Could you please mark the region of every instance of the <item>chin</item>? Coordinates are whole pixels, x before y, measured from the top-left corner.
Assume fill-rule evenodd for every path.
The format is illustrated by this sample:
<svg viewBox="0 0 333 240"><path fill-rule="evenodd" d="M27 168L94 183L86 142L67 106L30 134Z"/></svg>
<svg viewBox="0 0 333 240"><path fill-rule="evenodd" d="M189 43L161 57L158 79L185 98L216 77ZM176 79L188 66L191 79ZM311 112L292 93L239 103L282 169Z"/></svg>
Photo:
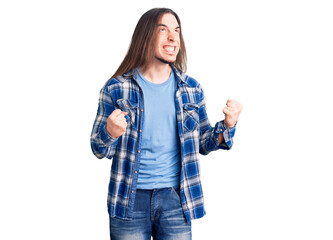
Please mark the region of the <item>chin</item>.
<svg viewBox="0 0 333 240"><path fill-rule="evenodd" d="M166 57L163 59L169 62L175 62L177 58L175 57Z"/></svg>
<svg viewBox="0 0 333 240"><path fill-rule="evenodd" d="M176 60L176 58L174 58L166 57L168 58L164 57L156 57L156 59L157 59L161 62L167 64L171 64L175 62Z"/></svg>

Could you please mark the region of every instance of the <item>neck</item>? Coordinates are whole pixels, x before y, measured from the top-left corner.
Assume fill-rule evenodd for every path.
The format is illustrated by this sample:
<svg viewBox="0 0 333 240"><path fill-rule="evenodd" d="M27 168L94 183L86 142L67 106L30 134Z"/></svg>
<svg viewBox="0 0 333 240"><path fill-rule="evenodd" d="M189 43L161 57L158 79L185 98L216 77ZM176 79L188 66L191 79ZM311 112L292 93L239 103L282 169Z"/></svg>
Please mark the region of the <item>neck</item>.
<svg viewBox="0 0 333 240"><path fill-rule="evenodd" d="M144 68L139 68L141 72L145 79L153 83L159 84L164 82L168 80L170 76L172 70L170 65L165 63L163 63L158 60L151 64L150 64Z"/></svg>

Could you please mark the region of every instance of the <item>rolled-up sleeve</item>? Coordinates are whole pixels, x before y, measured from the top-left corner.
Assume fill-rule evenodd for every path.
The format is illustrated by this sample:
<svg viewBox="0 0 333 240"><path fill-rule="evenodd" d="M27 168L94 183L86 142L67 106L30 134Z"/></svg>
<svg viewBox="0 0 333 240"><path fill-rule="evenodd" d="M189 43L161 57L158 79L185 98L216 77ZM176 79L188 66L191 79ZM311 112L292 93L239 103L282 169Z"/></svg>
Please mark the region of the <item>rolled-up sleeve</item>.
<svg viewBox="0 0 333 240"><path fill-rule="evenodd" d="M220 149L228 150L232 148L233 142L233 138L235 134L236 128L236 124L233 128L229 128L225 125L224 120L216 123L214 127L210 125L206 111L206 107L204 95L202 88L199 86L200 90L199 113L200 138L199 142L200 146L199 152L204 155L208 154L209 152L214 151ZM223 143L219 144L218 141L218 134L223 134L224 139Z"/></svg>

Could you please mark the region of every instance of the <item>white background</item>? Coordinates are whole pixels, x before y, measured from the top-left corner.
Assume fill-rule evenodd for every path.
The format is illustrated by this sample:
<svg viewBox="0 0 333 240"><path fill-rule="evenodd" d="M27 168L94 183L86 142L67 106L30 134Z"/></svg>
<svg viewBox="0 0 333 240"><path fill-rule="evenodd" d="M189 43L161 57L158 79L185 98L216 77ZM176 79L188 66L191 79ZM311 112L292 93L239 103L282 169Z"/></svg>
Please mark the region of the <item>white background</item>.
<svg viewBox="0 0 333 240"><path fill-rule="evenodd" d="M76 1L72 0L46 1L1 1L0 8L1 39L0 50L1 86L0 91L1 117L0 216L1 222L0 239L103 240L109 239L108 219L106 201L111 160L97 160L91 152L89 139L97 108L99 90L117 68L125 55L136 23L142 14L153 7L169 7L176 11L181 19L188 55L188 74L201 82L206 94L208 113L212 124L223 118L222 110L227 99L235 99L245 105L236 132L234 148L230 151L219 151L201 157L202 180L207 214L203 219L193 221L193 239L256 240L293 239L333 239L333 196L332 111L333 49L333 10L331 1L302 1L290 0L268 1L171 1Z"/></svg>

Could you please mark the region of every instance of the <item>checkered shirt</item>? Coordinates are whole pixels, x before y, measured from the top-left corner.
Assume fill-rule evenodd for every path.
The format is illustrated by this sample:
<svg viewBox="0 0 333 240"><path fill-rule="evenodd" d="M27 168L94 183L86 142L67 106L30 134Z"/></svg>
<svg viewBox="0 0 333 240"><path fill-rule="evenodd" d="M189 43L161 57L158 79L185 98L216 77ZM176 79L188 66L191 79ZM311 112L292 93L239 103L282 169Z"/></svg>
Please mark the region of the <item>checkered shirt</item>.
<svg viewBox="0 0 333 240"><path fill-rule="evenodd" d="M101 88L97 114L91 135L91 147L95 156L100 159L104 157L113 159L108 194L108 209L110 216L126 220L132 220L139 171L142 134L144 110L143 93L137 80L138 69L135 69L116 78L112 78ZM230 150L233 144L233 137L235 133L235 127L227 128L223 121L217 122L214 127L211 126L207 117L203 90L197 81L181 72L172 66L176 80L176 89L175 98L177 127L180 143L181 156L180 197L183 211L187 221L203 217L205 213L202 187L200 179L199 154L205 155L212 151L219 149ZM112 138L106 129L107 118L116 108L128 113L126 117L127 127L123 135L117 138ZM224 142L219 145L217 140L219 132L223 134Z"/></svg>

